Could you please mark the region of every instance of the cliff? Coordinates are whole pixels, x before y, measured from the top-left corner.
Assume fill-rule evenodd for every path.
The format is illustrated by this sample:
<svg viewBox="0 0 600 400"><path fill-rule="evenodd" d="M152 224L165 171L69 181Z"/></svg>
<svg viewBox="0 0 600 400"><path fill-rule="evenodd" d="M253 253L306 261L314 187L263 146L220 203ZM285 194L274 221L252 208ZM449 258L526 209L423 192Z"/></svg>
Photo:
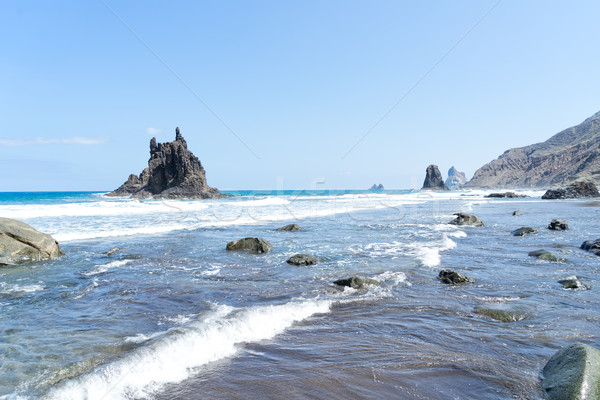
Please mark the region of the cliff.
<svg viewBox="0 0 600 400"><path fill-rule="evenodd" d="M600 111L580 124L562 131L544 142L508 150L497 159L483 166L476 171L472 179L467 183L466 187L548 187L566 185L578 180L589 180L600 184Z"/></svg>
<svg viewBox="0 0 600 400"><path fill-rule="evenodd" d="M148 167L143 170L139 176L132 174L124 184L114 191L107 194L111 196L124 196L129 195L140 198L150 197L159 198L215 198L224 197L218 190L207 185L205 171L199 159L187 148L187 144L177 127L175 141L164 143L157 143L156 138L152 138L150 142L150 158L148 162Z"/></svg>

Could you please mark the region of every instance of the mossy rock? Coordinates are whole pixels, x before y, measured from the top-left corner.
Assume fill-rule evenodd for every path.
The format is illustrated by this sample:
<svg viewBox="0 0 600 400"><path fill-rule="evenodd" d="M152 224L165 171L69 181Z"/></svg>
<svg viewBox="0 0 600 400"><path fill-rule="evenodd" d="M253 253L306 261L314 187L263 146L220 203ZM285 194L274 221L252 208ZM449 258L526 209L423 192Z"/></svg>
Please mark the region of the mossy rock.
<svg viewBox="0 0 600 400"><path fill-rule="evenodd" d="M558 257L546 250L540 249L542 250L533 251L528 253L529 256L535 257L541 260L553 262L560 262L564 263L567 262L567 259Z"/></svg>
<svg viewBox="0 0 600 400"><path fill-rule="evenodd" d="M357 277L353 277L337 280L332 283L337 284L335 285L349 287L356 289L360 289L367 285L373 285L378 286L379 282L373 279Z"/></svg>
<svg viewBox="0 0 600 400"><path fill-rule="evenodd" d="M523 310L506 310L487 308L481 307L477 307L474 311L480 314L485 315L495 320L506 323L511 322L515 322L523 320L529 317L529 313Z"/></svg>

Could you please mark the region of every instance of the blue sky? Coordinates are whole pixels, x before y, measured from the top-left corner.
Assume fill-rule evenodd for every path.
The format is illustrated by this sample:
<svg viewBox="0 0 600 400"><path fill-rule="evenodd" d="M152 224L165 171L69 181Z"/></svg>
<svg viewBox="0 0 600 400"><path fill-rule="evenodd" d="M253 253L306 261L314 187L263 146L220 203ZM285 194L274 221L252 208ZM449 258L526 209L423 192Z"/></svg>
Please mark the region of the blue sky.
<svg viewBox="0 0 600 400"><path fill-rule="evenodd" d="M428 163L438 164L444 176L452 164L471 177L476 169L508 149L542 141L563 129L576 124L600 110L600 30L598 1L527 1L229 1L4 1L0 2L0 31L1 35L0 80L0 191L51 190L110 190L119 186L130 173L139 173L147 164L149 139L155 135L160 142L174 140L174 127L179 126L191 149L205 165L209 185L224 189L298 189L302 188L365 189L380 181L388 188L420 188Z"/></svg>

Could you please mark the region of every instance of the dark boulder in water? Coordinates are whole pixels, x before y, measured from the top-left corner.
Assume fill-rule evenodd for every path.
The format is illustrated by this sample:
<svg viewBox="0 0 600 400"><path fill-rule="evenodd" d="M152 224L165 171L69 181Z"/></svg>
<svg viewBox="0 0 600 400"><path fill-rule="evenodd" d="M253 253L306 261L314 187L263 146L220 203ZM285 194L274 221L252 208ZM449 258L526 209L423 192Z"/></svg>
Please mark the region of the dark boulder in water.
<svg viewBox="0 0 600 400"><path fill-rule="evenodd" d="M451 270L441 270L439 273L438 278L442 283L454 285L466 283L474 283L474 280L458 272Z"/></svg>
<svg viewBox="0 0 600 400"><path fill-rule="evenodd" d="M542 199L574 199L572 198L600 197L600 193L597 188L595 184L591 182L575 182L562 189L555 189L547 190L545 194L542 197Z"/></svg>
<svg viewBox="0 0 600 400"><path fill-rule="evenodd" d="M448 223L455 225L464 225L475 226L479 227L484 225L482 221L477 217L475 215L463 213L455 213L456 218Z"/></svg>
<svg viewBox="0 0 600 400"><path fill-rule="evenodd" d="M108 250L103 253L104 254L108 256L112 255L120 251L120 248L118 247L114 247Z"/></svg>
<svg viewBox="0 0 600 400"><path fill-rule="evenodd" d="M12 265L27 262L46 260L64 255L57 241L49 235L38 231L27 224L17 220L6 218L0 218L0 265Z"/></svg>
<svg viewBox="0 0 600 400"><path fill-rule="evenodd" d="M426 172L426 177L423 186L421 190L449 190L448 186L444 182L441 174L438 167L432 164L427 167Z"/></svg>
<svg viewBox="0 0 600 400"><path fill-rule="evenodd" d="M594 347L581 343L573 343L555 353L548 361L544 367L542 372L544 378L542 383L545 396L549 400L595 400L600 399L600 351Z"/></svg>
<svg viewBox="0 0 600 400"><path fill-rule="evenodd" d="M530 227L522 227L518 229L511 232L512 235L515 236L523 236L531 234L538 234L538 231Z"/></svg>
<svg viewBox="0 0 600 400"><path fill-rule="evenodd" d="M238 240L229 242L226 247L226 250L231 251L244 251L250 253L256 254L260 254L267 253L273 250L273 246L267 241L261 238L248 237L243 239Z"/></svg>
<svg viewBox="0 0 600 400"><path fill-rule="evenodd" d="M553 219L548 226L548 229L553 230L569 230L568 225L566 221L559 221L555 219Z"/></svg>
<svg viewBox="0 0 600 400"><path fill-rule="evenodd" d="M492 193L488 195L484 196L484 197L489 198L524 198L529 196L517 194L513 192L505 192L503 193Z"/></svg>
<svg viewBox="0 0 600 400"><path fill-rule="evenodd" d="M276 231L297 231L301 230L300 226L296 224L290 224L285 226L276 229Z"/></svg>
<svg viewBox="0 0 600 400"><path fill-rule="evenodd" d="M554 262L564 262L568 261L564 258L560 258L556 256L550 252L542 249L540 250L533 251L528 253L529 256L535 257L542 260Z"/></svg>
<svg viewBox="0 0 600 400"><path fill-rule="evenodd" d="M582 284L577 278L569 278L567 279L559 280L558 283L560 283L565 289L580 290L589 290L591 287L587 285Z"/></svg>
<svg viewBox="0 0 600 400"><path fill-rule="evenodd" d="M351 278L342 279L334 281L333 283L340 286L350 287L356 289L360 289L367 285L379 285L379 282L373 279L368 278L354 277L349 277Z"/></svg>
<svg viewBox="0 0 600 400"><path fill-rule="evenodd" d="M583 242L580 248L593 254L600 256L600 239L595 239L597 240L592 240Z"/></svg>
<svg viewBox="0 0 600 400"><path fill-rule="evenodd" d="M521 216L524 214L521 211L517 210L516 210L511 214L514 216Z"/></svg>
<svg viewBox="0 0 600 400"><path fill-rule="evenodd" d="M300 266L314 265L318 263L318 259L314 256L306 254L296 254L289 259L288 258L287 263L295 265Z"/></svg>

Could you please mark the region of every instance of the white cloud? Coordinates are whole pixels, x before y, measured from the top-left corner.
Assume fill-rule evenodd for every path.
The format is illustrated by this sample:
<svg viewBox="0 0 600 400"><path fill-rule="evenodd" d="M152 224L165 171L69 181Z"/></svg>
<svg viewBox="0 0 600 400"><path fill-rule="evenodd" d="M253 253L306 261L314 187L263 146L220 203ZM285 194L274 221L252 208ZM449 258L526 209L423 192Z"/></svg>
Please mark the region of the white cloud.
<svg viewBox="0 0 600 400"><path fill-rule="evenodd" d="M5 139L0 138L0 146L10 147L21 146L41 145L56 144L67 144L90 145L96 145L105 143L109 141L109 137L105 136L88 138L84 137L75 137L58 139L56 138L47 138L39 137L35 138L15 139L11 138Z"/></svg>
<svg viewBox="0 0 600 400"><path fill-rule="evenodd" d="M149 127L146 129L146 133L151 136L156 136L161 134L162 132L162 130L158 128Z"/></svg>

